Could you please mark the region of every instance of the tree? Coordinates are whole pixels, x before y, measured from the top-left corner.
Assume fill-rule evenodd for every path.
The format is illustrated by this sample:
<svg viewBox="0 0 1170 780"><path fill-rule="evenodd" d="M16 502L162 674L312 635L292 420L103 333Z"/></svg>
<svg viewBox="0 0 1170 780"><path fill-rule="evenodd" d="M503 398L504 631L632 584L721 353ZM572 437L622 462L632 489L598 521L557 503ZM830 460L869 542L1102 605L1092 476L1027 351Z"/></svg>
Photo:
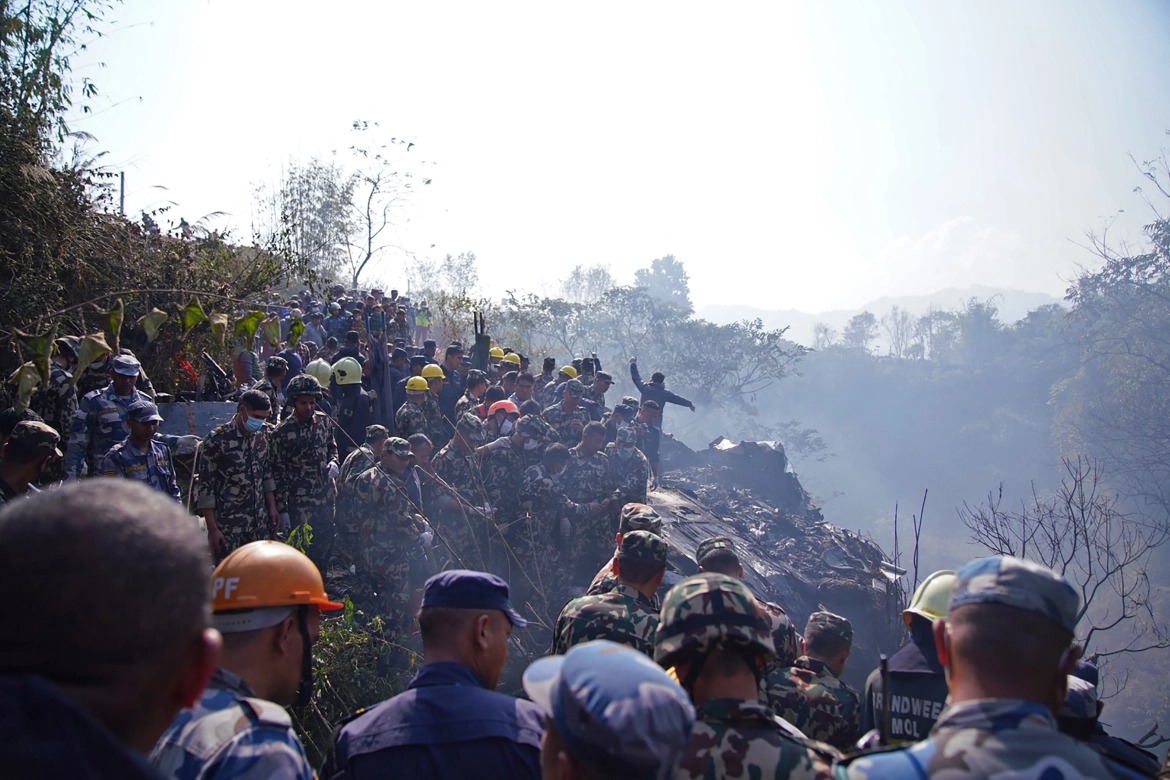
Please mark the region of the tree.
<svg viewBox="0 0 1170 780"><path fill-rule="evenodd" d="M644 288L651 297L675 307L685 315L689 315L694 311L689 295L689 278L682 263L671 254L663 257L653 260L649 268L638 269L635 273L635 286Z"/></svg>
<svg viewBox="0 0 1170 780"><path fill-rule="evenodd" d="M897 358L905 358L913 336L914 321L910 313L894 305L889 313L881 318L881 325L889 340L889 350L891 355Z"/></svg>
<svg viewBox="0 0 1170 780"><path fill-rule="evenodd" d="M1002 485L997 495L989 495L987 502L973 508L965 504L958 514L975 542L994 555L1010 555L1040 562L1070 580L1081 599L1077 638L1085 646L1087 659L1100 665L1116 658L1170 647L1170 637L1154 617L1148 568L1152 552L1168 540L1167 530L1126 515L1119 509L1117 498L1104 487L1100 465L1080 457L1062 459L1065 477L1056 492L1050 495L1033 494L1017 511L1002 506ZM1119 689L1125 681L1115 682Z"/></svg>
<svg viewBox="0 0 1170 780"><path fill-rule="evenodd" d="M834 344L838 337L838 332L828 324L823 322L818 322L814 324L814 341L813 348L819 350L826 349Z"/></svg>
<svg viewBox="0 0 1170 780"><path fill-rule="evenodd" d="M877 335L878 326L876 317L868 311L864 311L850 318L842 333L842 343L846 348L868 354L870 344Z"/></svg>
<svg viewBox="0 0 1170 780"><path fill-rule="evenodd" d="M913 336L915 343L921 345L923 354L927 359L937 362L943 362L952 358L958 336L957 316L953 312L939 311L932 308L918 319L914 326Z"/></svg>
<svg viewBox="0 0 1170 780"><path fill-rule="evenodd" d="M577 303L593 304L601 300L605 293L616 286L608 267L601 265L588 266L576 265L566 279L561 283L561 293L565 300Z"/></svg>

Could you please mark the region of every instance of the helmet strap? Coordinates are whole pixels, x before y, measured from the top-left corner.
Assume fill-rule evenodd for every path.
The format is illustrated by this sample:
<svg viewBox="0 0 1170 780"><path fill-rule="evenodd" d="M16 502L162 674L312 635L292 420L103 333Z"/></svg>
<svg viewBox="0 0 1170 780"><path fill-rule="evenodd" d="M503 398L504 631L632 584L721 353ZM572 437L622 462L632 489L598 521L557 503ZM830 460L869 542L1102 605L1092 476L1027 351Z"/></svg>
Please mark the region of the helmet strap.
<svg viewBox="0 0 1170 780"><path fill-rule="evenodd" d="M296 704L304 706L309 703L312 696L313 687L312 670L312 654L311 641L307 624L308 605L301 604L297 609L297 619L302 641L302 674L301 681L297 696Z"/></svg>

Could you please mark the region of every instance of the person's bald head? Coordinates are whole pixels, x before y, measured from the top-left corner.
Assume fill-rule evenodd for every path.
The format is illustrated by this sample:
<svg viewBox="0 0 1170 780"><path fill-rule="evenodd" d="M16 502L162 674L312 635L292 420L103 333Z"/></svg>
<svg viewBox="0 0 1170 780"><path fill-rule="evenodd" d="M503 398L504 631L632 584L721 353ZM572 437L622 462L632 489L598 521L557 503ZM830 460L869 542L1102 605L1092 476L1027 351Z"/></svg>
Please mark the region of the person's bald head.
<svg viewBox="0 0 1170 780"><path fill-rule="evenodd" d="M177 710L194 702L213 668L219 645L218 634L209 628L209 554L195 521L167 496L130 480L98 479L74 483L15 502L0 512L0 548L11 552L0 572L0 589L12 599L26 599L33 605L19 623L0 633L0 675L39 675L78 699L124 741L145 751L159 736Z"/></svg>

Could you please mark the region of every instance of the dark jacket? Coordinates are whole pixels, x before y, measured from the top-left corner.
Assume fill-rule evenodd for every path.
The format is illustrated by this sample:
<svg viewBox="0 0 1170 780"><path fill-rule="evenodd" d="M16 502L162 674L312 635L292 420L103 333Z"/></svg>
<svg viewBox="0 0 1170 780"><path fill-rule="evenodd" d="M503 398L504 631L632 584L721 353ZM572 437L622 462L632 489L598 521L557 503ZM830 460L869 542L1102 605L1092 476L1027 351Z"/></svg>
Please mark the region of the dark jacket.
<svg viewBox="0 0 1170 780"><path fill-rule="evenodd" d="M540 743L543 731L543 715L533 703L485 689L473 670L460 664L443 662L424 665L405 692L371 708L341 727L320 774L322 780L386 777L406 777L418 780L473 777L479 780L519 780L540 778Z"/></svg>
<svg viewBox="0 0 1170 780"><path fill-rule="evenodd" d="M666 403L671 403L689 408L693 406L692 402L685 398L665 389L664 384L654 382L646 383L642 381L636 363L630 363L631 378L641 394L641 402L644 403L649 400L655 401L662 407L659 420L660 428L664 417Z"/></svg>

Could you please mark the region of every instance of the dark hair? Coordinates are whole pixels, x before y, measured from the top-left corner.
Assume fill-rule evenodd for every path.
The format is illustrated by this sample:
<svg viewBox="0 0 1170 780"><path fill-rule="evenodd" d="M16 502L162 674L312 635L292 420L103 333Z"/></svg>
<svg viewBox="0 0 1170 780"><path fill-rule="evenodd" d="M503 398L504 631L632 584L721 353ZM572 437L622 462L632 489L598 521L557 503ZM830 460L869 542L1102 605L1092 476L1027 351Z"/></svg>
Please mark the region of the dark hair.
<svg viewBox="0 0 1170 780"><path fill-rule="evenodd" d="M25 421L44 422L41 416L28 408L18 412L15 408L10 407L0 412L0 436L10 436L19 423Z"/></svg>
<svg viewBox="0 0 1170 780"><path fill-rule="evenodd" d="M604 436L606 435L606 430L604 424L598 421L591 421L584 426L582 436L593 434Z"/></svg>
<svg viewBox="0 0 1170 780"><path fill-rule="evenodd" d="M542 410L539 403L533 399L529 399L520 405L519 410L522 416L531 415L539 416L541 414Z"/></svg>
<svg viewBox="0 0 1170 780"><path fill-rule="evenodd" d="M832 658L851 647L851 642L843 637L824 631L812 631L806 630L804 637L807 655L824 659Z"/></svg>
<svg viewBox="0 0 1170 780"><path fill-rule="evenodd" d="M496 401L504 400L506 398L507 394L503 387L499 385L494 385L489 387L484 396L484 403L489 406Z"/></svg>
<svg viewBox="0 0 1170 780"><path fill-rule="evenodd" d="M518 381L519 373L513 370L506 373L502 376L502 381L510 381L514 382Z"/></svg>
<svg viewBox="0 0 1170 780"><path fill-rule="evenodd" d="M517 383L524 382L535 383L535 377L529 372L524 372L518 374L516 378Z"/></svg>
<svg viewBox="0 0 1170 780"><path fill-rule="evenodd" d="M331 336L327 338L325 346L330 348L335 347L339 344L336 337Z"/></svg>
<svg viewBox="0 0 1170 780"><path fill-rule="evenodd" d="M345 340L347 344L358 344L360 340L360 334L355 330L349 330L345 335Z"/></svg>
<svg viewBox="0 0 1170 780"><path fill-rule="evenodd" d="M208 625L211 563L206 543L193 519L167 496L131 479L82 480L11 503L0 514L0 549L19 551L0 568L0 589L11 595L35 595L36 607L21 619L19 629L0 632L0 675L36 674L68 684L110 687L147 667L169 663Z"/></svg>
<svg viewBox="0 0 1170 780"><path fill-rule="evenodd" d="M567 463L570 458L570 454L567 448L563 444L555 443L548 446L545 450L543 456L543 463L547 466Z"/></svg>
<svg viewBox="0 0 1170 780"><path fill-rule="evenodd" d="M651 377L651 383L660 383L664 382L665 378L664 374L660 372L654 372Z"/></svg>
<svg viewBox="0 0 1170 780"><path fill-rule="evenodd" d="M647 408L657 410L661 410L661 406L658 402L651 399L645 401L641 404L641 408Z"/></svg>
<svg viewBox="0 0 1170 780"><path fill-rule="evenodd" d="M488 380L485 374L480 373L476 376L471 376L469 371L469 376L467 380L467 389L473 389L482 385L488 385Z"/></svg>
<svg viewBox="0 0 1170 780"><path fill-rule="evenodd" d="M268 395L259 390L249 389L242 394L240 398L240 405L244 406L253 411L271 410L271 401Z"/></svg>
<svg viewBox="0 0 1170 780"><path fill-rule="evenodd" d="M427 435L422 433L414 433L408 438L408 442L413 449L416 446L425 444L433 446L433 443Z"/></svg>
<svg viewBox="0 0 1170 780"><path fill-rule="evenodd" d="M739 576L741 563L736 553L732 549L722 548L709 552L699 563L703 571L717 573L735 577Z"/></svg>
<svg viewBox="0 0 1170 780"><path fill-rule="evenodd" d="M620 579L636 585L644 585L665 569L665 562L624 556L619 553L617 557L620 568Z"/></svg>

